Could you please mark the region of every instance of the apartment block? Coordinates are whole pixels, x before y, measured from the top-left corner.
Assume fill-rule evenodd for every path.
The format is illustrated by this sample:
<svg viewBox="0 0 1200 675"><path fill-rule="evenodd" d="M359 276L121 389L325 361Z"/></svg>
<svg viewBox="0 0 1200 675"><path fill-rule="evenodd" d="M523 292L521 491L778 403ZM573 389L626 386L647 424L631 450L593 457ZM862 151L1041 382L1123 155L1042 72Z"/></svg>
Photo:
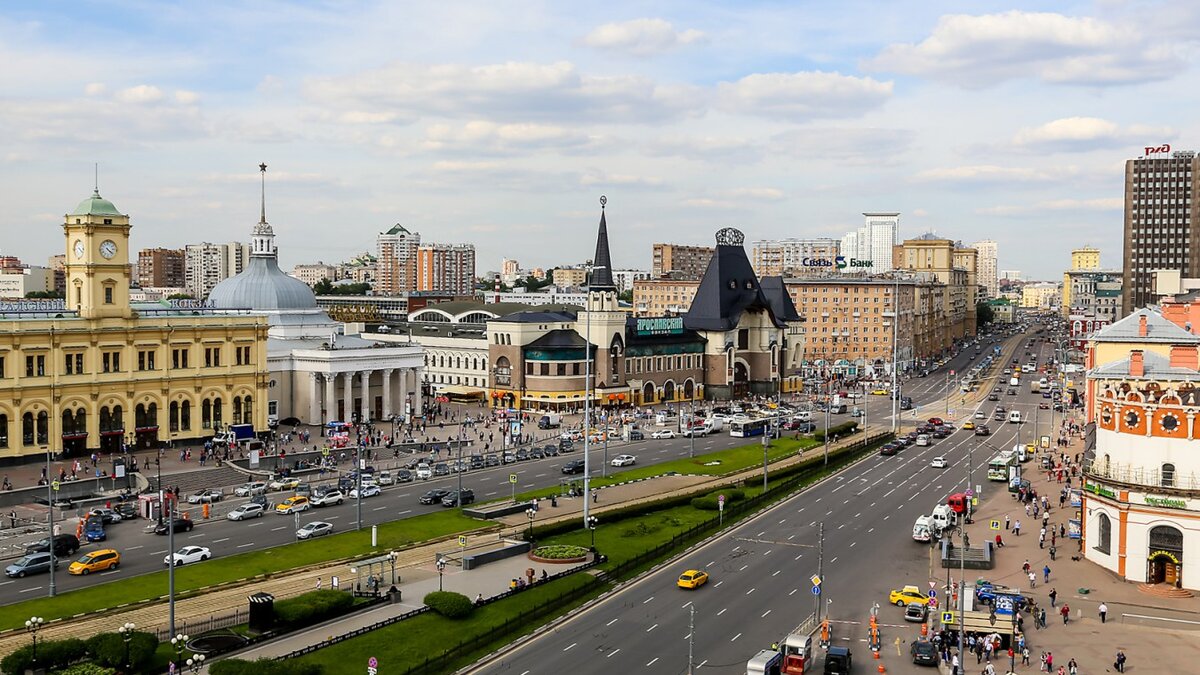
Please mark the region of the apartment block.
<svg viewBox="0 0 1200 675"><path fill-rule="evenodd" d="M686 313L694 300L700 281L696 280L661 278L654 278L645 280L636 280L633 285L633 310L635 315L645 316L678 315Z"/></svg>
<svg viewBox="0 0 1200 675"><path fill-rule="evenodd" d="M587 281L587 269L584 267L561 267L553 270L552 275L553 286L554 285L560 288L579 288L584 286Z"/></svg>
<svg viewBox="0 0 1200 675"><path fill-rule="evenodd" d="M998 244L993 240L981 240L970 245L979 253L977 262L978 268L978 282L984 289L987 298L991 299L999 297Z"/></svg>
<svg viewBox="0 0 1200 675"><path fill-rule="evenodd" d="M319 261L314 264L301 264L294 266L291 276L310 286L314 285L322 280L337 281L341 278L339 275L340 267L336 265L326 264Z"/></svg>
<svg viewBox="0 0 1200 675"><path fill-rule="evenodd" d="M377 249L374 292L381 295L395 295L417 289L417 258L421 240L419 233L411 232L401 225L397 224L377 236Z"/></svg>
<svg viewBox="0 0 1200 675"><path fill-rule="evenodd" d="M1185 278L1200 276L1200 216L1200 160L1193 151L1176 151L1168 155L1169 148L1147 147L1145 156L1126 161L1124 190L1123 311L1127 314L1154 302L1153 272L1157 270L1176 270Z"/></svg>
<svg viewBox="0 0 1200 675"><path fill-rule="evenodd" d="M233 242L224 244L215 244L207 243L186 245L184 251L184 286L189 294L198 299L204 299L217 283L240 273L249 263L251 251L250 244Z"/></svg>
<svg viewBox="0 0 1200 675"><path fill-rule="evenodd" d="M417 291L443 292L457 296L473 296L475 285L475 247L470 244L428 244L419 246L417 253Z"/></svg>
<svg viewBox="0 0 1200 675"><path fill-rule="evenodd" d="M795 277L821 275L826 275L837 269L836 260L840 254L841 242L831 238L816 238L808 239L790 238L779 240L762 240L754 242L752 246L752 264L756 274L761 278L765 276L776 276Z"/></svg>
<svg viewBox="0 0 1200 675"><path fill-rule="evenodd" d="M977 305L979 293L977 274L977 263L978 253L975 249L963 247L954 241L930 233L914 239L906 240L894 248L894 264L897 270L916 274L926 279L939 282L945 286L943 294L943 312L947 318L951 339L961 339L977 332Z"/></svg>
<svg viewBox="0 0 1200 675"><path fill-rule="evenodd" d="M699 281L707 269L715 250L713 247L684 245L665 243L655 243L652 249L652 255L651 278L655 279L670 275L674 278Z"/></svg>
<svg viewBox="0 0 1200 675"><path fill-rule="evenodd" d="M136 271L138 283L141 288L154 287L184 287L186 283L186 259L185 250L181 249L153 248L140 250L138 254Z"/></svg>

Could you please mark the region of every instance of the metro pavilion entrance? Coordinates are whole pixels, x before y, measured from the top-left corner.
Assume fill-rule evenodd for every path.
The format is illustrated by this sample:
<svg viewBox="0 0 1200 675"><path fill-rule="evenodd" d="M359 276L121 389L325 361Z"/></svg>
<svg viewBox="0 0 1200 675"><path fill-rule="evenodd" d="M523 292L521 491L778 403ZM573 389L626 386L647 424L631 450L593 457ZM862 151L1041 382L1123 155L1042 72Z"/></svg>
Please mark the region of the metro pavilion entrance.
<svg viewBox="0 0 1200 675"><path fill-rule="evenodd" d="M1167 584L1177 587L1182 587L1183 555L1183 537L1181 531L1171 526L1156 526L1150 530L1149 541L1147 583L1154 584Z"/></svg>

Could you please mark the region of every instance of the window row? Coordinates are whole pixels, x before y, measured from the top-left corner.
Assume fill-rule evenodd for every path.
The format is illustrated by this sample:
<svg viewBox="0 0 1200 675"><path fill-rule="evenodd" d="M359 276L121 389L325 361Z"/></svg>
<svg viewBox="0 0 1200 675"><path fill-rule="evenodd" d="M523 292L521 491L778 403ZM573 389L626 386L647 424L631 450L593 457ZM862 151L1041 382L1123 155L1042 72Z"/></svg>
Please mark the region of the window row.
<svg viewBox="0 0 1200 675"><path fill-rule="evenodd" d="M67 349L62 352L62 375L82 375L90 372L86 350ZM98 362L90 367L96 372L103 373L123 372L123 349L103 349L99 350ZM24 377L43 377L47 375L47 354L25 354L24 359ZM136 354L136 371L157 371L157 349L137 349ZM173 347L171 351L171 369L191 368L190 347ZM221 367L224 346L204 347L204 367L209 368ZM230 347L233 351L235 365L252 365L251 345ZM0 355L0 378L11 376L7 368L8 354Z"/></svg>
<svg viewBox="0 0 1200 675"><path fill-rule="evenodd" d="M47 411L25 412L20 418L22 447L49 445L49 415ZM86 410L79 408L62 410L60 434L65 438L84 437L88 434ZM122 405L100 407L98 428L100 435L123 435L126 430ZM190 401L173 402L169 406L169 428L171 432L188 431L192 430L192 405ZM201 401L201 424L203 429L211 429L222 424L224 411L222 398ZM140 403L135 406L135 429L157 428L158 424L158 409L156 403L144 404ZM253 422L253 407L252 396L234 397L232 410L233 424ZM9 448L9 415L0 413L0 448Z"/></svg>

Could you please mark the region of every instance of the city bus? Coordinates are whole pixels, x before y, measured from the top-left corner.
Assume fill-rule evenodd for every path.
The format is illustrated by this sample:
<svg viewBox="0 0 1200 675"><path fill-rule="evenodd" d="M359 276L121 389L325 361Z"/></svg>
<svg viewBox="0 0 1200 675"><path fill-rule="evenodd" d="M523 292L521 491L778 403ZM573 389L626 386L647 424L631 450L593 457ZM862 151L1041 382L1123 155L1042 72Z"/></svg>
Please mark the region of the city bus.
<svg viewBox="0 0 1200 675"><path fill-rule="evenodd" d="M770 425L770 420L766 418L760 418L758 419L738 419L730 422L730 436L735 437L745 437L760 436L765 434Z"/></svg>
<svg viewBox="0 0 1200 675"><path fill-rule="evenodd" d="M1004 482L1009 480L1010 468L1016 466L1017 462L1017 456L1011 452L1003 452L998 455L989 461L988 466L987 476L990 481Z"/></svg>

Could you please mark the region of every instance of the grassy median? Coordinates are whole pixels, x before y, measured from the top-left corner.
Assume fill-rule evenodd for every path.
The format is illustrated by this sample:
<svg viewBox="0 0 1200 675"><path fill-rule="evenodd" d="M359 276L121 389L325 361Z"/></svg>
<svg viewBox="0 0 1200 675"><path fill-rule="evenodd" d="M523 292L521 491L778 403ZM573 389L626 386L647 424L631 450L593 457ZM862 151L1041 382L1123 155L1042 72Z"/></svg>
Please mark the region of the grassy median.
<svg viewBox="0 0 1200 675"><path fill-rule="evenodd" d="M304 566L410 546L415 543L466 531L477 530L484 523L461 515L456 508L380 524L378 530L378 548L370 548L370 529L339 533L310 542L299 542L224 557L219 549L215 550L216 557L203 563L176 568L175 580L177 594L184 595L195 589L245 578L282 572ZM63 593L53 598L38 598L3 606L4 611L0 617L0 630L21 627L28 616L40 616L49 620L82 613L95 612L166 595L167 589L167 573L166 569ZM291 523L292 517L284 517L284 521ZM158 540L165 546L167 537Z"/></svg>

